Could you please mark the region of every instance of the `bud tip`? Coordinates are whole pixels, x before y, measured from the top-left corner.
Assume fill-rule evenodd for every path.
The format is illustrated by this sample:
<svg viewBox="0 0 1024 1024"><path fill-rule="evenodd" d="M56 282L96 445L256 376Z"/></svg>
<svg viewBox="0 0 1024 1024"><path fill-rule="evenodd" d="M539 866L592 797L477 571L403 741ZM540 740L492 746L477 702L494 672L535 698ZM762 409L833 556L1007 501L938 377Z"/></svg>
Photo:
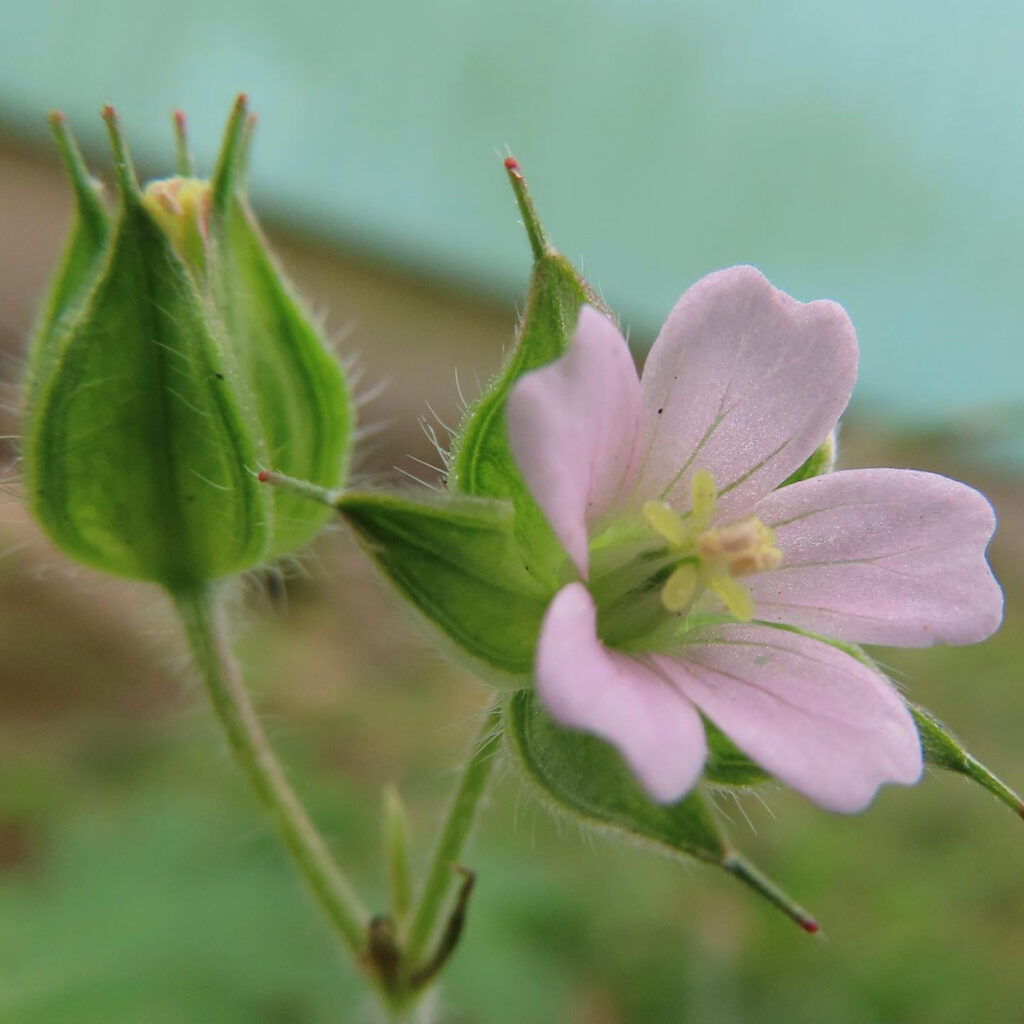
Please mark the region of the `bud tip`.
<svg viewBox="0 0 1024 1024"><path fill-rule="evenodd" d="M516 158L510 155L504 161L504 165L507 171L512 178L519 182L523 182L523 176L521 168Z"/></svg>

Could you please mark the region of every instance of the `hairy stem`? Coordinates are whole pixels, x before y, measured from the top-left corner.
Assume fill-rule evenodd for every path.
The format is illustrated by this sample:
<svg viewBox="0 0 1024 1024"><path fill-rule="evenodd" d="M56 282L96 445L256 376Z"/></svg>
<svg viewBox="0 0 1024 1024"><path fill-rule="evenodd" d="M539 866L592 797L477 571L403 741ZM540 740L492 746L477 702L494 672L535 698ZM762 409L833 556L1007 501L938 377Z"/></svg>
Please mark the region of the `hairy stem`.
<svg viewBox="0 0 1024 1024"><path fill-rule="evenodd" d="M469 834L501 741L501 708L497 705L487 713L476 738L433 854L429 870L404 943L404 951L407 962L416 966L438 928L439 916L446 898L457 877L453 869L458 863Z"/></svg>
<svg viewBox="0 0 1024 1024"><path fill-rule="evenodd" d="M299 874L304 878L314 897L357 962L361 962L366 946L368 915L293 791L267 740L242 681L227 641L222 612L212 587L204 586L172 594L213 708L235 758L259 798L271 816Z"/></svg>

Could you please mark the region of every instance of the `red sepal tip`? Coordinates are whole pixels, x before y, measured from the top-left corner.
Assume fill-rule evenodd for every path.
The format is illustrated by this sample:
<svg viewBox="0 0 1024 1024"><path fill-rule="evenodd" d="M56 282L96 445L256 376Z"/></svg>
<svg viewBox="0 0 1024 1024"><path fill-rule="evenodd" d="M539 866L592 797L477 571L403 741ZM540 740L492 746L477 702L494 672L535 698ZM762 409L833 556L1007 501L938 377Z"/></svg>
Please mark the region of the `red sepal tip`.
<svg viewBox="0 0 1024 1024"><path fill-rule="evenodd" d="M183 130L186 125L186 115L182 110L176 109L173 113L174 120L179 129Z"/></svg>
<svg viewBox="0 0 1024 1024"><path fill-rule="evenodd" d="M813 935L818 933L820 928L819 923L812 918L800 918L798 922L801 928L806 932Z"/></svg>
<svg viewBox="0 0 1024 1024"><path fill-rule="evenodd" d="M271 479L271 475L270 471L265 470L261 470L257 475L258 481L262 483L268 483Z"/></svg>

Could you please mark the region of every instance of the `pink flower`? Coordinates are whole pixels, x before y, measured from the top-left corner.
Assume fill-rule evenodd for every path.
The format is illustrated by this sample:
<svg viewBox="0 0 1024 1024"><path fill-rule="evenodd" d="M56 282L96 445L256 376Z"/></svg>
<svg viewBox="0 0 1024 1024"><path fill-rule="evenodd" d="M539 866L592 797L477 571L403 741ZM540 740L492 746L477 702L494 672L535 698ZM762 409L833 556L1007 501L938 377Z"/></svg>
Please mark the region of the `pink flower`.
<svg viewBox="0 0 1024 1024"><path fill-rule="evenodd" d="M965 485L932 473L890 469L840 471L780 487L829 438L851 394L858 362L855 332L843 308L829 301L800 303L773 288L753 267L735 267L706 276L682 296L657 339L640 380L618 328L597 311L584 306L566 356L518 381L507 403L511 448L533 495L568 554L572 579L556 593L543 621L535 663L536 692L555 721L602 737L616 746L652 798L673 802L697 784L707 755L702 714L772 775L828 809L850 813L866 807L881 783L913 784L922 774L921 740L905 704L888 681L866 663L812 633L850 642L909 646L977 642L995 631L1002 617L1002 594L984 558L996 521L986 498Z"/></svg>

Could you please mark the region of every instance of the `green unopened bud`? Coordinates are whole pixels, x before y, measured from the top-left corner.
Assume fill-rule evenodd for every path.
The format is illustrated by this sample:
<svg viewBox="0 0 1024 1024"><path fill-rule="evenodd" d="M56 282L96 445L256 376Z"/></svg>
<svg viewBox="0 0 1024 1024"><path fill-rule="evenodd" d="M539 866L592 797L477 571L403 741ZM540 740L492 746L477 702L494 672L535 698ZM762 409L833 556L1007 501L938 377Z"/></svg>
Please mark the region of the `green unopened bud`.
<svg viewBox="0 0 1024 1024"><path fill-rule="evenodd" d="M31 507L55 543L75 558L117 574L160 582L174 589L242 571L309 541L330 514L329 510L257 483L257 470L269 465L327 488L343 480L351 432L351 405L344 375L281 276L256 227L242 187L251 122L243 96L233 109L215 176L209 183L192 177L181 114L176 116L180 176L139 187L115 113L105 110L117 171L120 211L113 229L60 117L52 120L75 191L77 215L71 242L34 336L26 382L22 457Z"/></svg>

